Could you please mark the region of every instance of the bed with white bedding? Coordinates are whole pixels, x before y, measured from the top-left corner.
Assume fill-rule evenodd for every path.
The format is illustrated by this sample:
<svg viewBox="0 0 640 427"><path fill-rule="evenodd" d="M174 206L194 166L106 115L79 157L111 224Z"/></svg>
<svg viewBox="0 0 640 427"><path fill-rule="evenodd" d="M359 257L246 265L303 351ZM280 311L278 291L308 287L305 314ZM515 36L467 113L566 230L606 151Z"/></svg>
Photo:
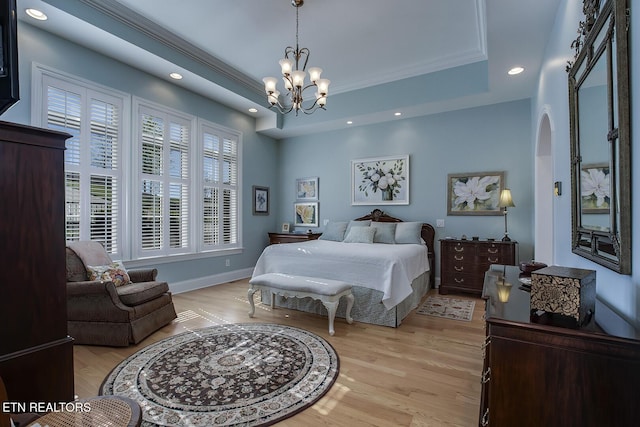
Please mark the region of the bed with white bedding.
<svg viewBox="0 0 640 427"><path fill-rule="evenodd" d="M350 243L340 241L319 239L297 243L276 244L266 247L257 262L253 276L268 273L284 273L345 281L352 284L355 301L351 314L355 321L397 327L411 310L415 309L432 284L434 256L434 228L428 224L405 223L403 227L412 224L419 234L415 243L410 239L402 243L378 242L366 243L357 241ZM380 235L390 228L403 221L386 215L376 208L371 214L357 219L357 225L370 223ZM308 298L302 299L276 297L276 305L319 314L326 314L326 309L317 301ZM336 317L345 317L346 303L341 302Z"/></svg>

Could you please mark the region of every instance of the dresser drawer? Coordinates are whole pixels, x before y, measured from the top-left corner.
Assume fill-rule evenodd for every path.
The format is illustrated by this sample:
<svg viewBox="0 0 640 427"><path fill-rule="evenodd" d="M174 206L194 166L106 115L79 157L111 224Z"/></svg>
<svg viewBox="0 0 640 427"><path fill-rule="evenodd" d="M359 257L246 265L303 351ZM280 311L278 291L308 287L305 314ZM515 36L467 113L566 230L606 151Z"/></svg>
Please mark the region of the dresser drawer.
<svg viewBox="0 0 640 427"><path fill-rule="evenodd" d="M475 255L476 253L476 249L474 245L472 245L460 242L450 243L442 245L443 252L444 252L450 255L458 254Z"/></svg>
<svg viewBox="0 0 640 427"><path fill-rule="evenodd" d="M449 272L443 276L442 281L443 281L442 285L454 288L473 290L474 291L482 289L482 282L477 274L462 273L454 272Z"/></svg>
<svg viewBox="0 0 640 427"><path fill-rule="evenodd" d="M479 265L486 266L482 271L486 271L488 266L492 264L510 264L510 262L504 262L508 257L504 255L500 254L489 254L485 255L480 255L476 258Z"/></svg>
<svg viewBox="0 0 640 427"><path fill-rule="evenodd" d="M478 263L475 256L469 256L458 254L456 254L440 265L444 273L445 272L452 273L473 274L477 274L479 269ZM483 274L486 268L482 268Z"/></svg>

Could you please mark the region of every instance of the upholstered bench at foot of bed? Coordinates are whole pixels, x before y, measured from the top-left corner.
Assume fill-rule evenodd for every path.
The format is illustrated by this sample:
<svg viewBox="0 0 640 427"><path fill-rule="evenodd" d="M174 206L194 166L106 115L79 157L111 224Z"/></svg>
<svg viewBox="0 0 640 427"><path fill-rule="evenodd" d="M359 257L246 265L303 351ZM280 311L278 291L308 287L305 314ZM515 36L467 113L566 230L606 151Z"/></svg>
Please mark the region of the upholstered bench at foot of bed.
<svg viewBox="0 0 640 427"><path fill-rule="evenodd" d="M298 276L279 273L268 273L254 277L249 281L250 285L248 292L248 298L250 305L249 317L253 317L255 310L253 295L257 290L268 290L271 294L271 305L274 309L274 299L275 295L300 298L310 297L317 300L320 300L327 309L329 321L329 331L330 335L334 336L334 320L339 301L342 296L347 297L347 302L346 319L349 324L354 323L350 313L354 303L354 297L352 293L352 285L341 281L302 276Z"/></svg>

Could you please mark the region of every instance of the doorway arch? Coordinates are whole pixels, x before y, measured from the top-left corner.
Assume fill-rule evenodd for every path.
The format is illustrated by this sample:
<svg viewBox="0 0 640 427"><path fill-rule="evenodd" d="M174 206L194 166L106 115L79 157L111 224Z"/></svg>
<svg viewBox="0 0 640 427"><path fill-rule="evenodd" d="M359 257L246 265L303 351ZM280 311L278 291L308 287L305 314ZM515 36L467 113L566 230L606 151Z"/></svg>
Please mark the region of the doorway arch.
<svg viewBox="0 0 640 427"><path fill-rule="evenodd" d="M535 200L534 223L535 230L534 241L534 256L536 260L550 265L554 264L554 177L552 149L553 143L553 125L550 117L549 106L544 106L538 124L536 143L534 180L535 190Z"/></svg>

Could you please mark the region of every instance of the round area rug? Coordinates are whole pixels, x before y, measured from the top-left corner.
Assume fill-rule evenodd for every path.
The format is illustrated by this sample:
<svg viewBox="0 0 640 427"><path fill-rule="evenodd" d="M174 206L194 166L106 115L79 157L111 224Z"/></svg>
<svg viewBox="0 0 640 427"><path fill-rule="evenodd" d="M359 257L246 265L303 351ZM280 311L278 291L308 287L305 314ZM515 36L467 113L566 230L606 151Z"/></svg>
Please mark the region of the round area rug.
<svg viewBox="0 0 640 427"><path fill-rule="evenodd" d="M184 333L165 339L140 350L116 366L100 386L100 394L125 396L137 401L142 408L144 426L266 426L291 416L316 402L328 391L336 379L339 371L339 359L331 345L321 337L302 329L274 324L247 323L215 326Z"/></svg>

